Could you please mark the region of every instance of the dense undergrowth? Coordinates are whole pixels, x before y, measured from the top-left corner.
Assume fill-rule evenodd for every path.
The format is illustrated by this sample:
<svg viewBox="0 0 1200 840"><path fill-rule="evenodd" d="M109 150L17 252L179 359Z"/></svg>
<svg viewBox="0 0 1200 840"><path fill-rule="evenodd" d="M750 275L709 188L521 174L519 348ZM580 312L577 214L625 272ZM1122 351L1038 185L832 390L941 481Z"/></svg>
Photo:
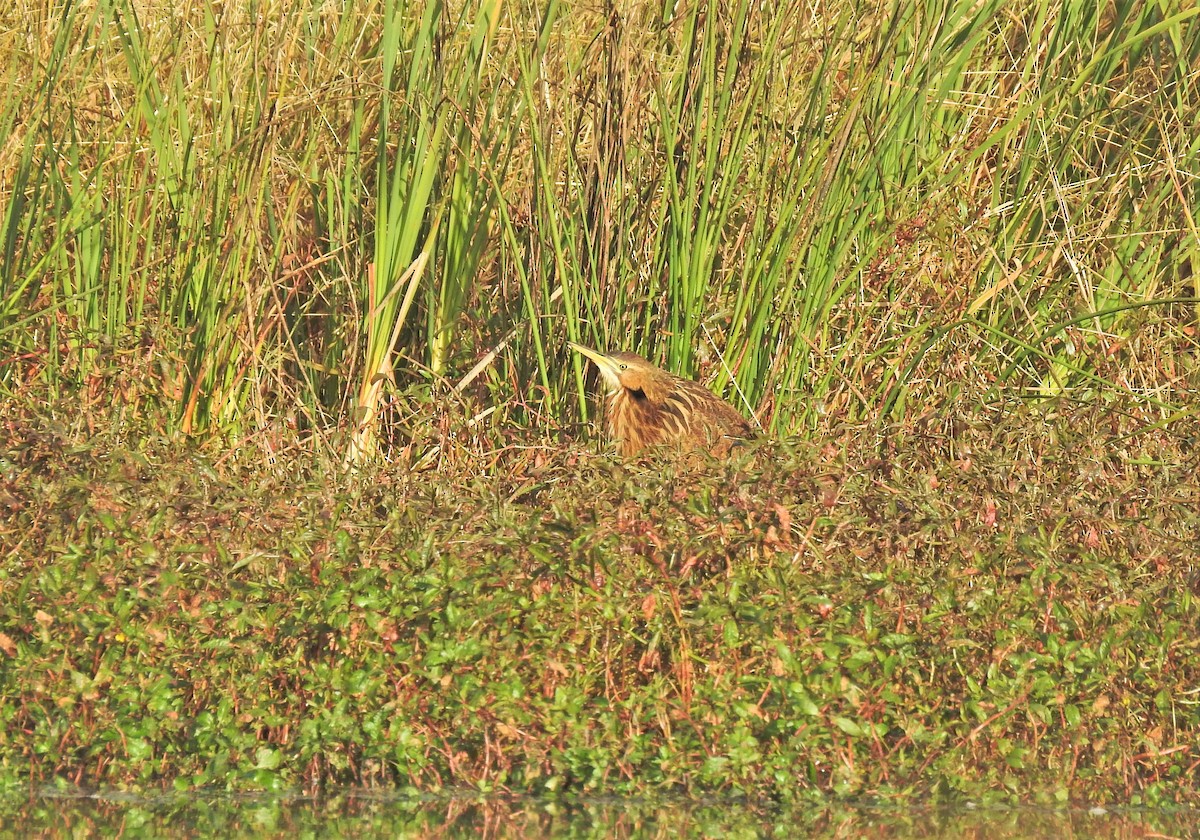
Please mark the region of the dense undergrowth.
<svg viewBox="0 0 1200 840"><path fill-rule="evenodd" d="M462 460L456 477L382 469L346 475L333 464L213 459L154 435L83 431L70 420L8 411L0 463L6 518L0 537L1 772L5 779L99 785L318 789L343 784L550 792L743 793L786 801L813 794L1195 803L1200 723L1200 566L1200 490L1195 481L1197 429L1147 430L1118 404L1101 408L1056 403L969 407L909 429L877 425L831 429L824 444L761 442L728 463L680 469L665 463L620 463L590 449L529 446Z"/></svg>
<svg viewBox="0 0 1200 840"><path fill-rule="evenodd" d="M21 1L0 8L0 463L0 781L111 786L313 790L335 785L584 793L715 792L794 800L809 794L1196 803L1200 710L1197 590L1198 243L1200 8L1188 3L665 3L198 3ZM619 463L589 440L589 383L567 340L638 352L725 395L765 433L727 464Z"/></svg>

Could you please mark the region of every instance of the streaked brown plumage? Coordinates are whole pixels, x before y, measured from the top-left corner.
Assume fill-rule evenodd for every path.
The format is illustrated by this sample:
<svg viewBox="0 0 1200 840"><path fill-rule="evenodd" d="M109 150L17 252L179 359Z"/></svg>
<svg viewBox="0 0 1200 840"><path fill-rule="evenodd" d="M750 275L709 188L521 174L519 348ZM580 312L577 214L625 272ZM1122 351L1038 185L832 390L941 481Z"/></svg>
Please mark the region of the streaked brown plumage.
<svg viewBox="0 0 1200 840"><path fill-rule="evenodd" d="M571 347L592 361L598 369L607 391L606 432L616 442L621 455L632 456L649 446L667 444L682 449L702 448L719 457L726 455L736 440L749 437L752 433L750 424L735 408L697 383L659 369L635 354L624 352L607 354L570 342Z"/></svg>

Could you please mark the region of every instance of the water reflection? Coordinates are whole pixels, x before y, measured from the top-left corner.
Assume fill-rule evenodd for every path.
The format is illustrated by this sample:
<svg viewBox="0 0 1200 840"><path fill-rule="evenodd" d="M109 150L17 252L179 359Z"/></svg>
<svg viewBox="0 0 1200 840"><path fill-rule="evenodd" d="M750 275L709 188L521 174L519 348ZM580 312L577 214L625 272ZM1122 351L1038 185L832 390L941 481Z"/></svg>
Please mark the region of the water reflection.
<svg viewBox="0 0 1200 840"><path fill-rule="evenodd" d="M370 791L350 791L322 798L209 795L126 796L121 794L43 793L0 799L0 822L4 836L228 837L233 836L407 837L536 838L540 837L603 838L708 837L741 838L768 836L839 838L964 838L986 840L1016 838L1127 838L1200 836L1200 812L1014 808L1005 809L864 807L819 802L807 807L782 808L727 801L636 801L598 798L557 802L524 798L406 797Z"/></svg>

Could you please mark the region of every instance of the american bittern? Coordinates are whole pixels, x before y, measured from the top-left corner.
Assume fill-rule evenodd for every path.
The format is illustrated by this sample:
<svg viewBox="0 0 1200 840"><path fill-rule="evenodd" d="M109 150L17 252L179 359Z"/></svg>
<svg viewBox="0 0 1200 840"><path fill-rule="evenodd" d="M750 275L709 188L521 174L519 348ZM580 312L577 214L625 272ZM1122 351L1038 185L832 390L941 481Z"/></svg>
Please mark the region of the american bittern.
<svg viewBox="0 0 1200 840"><path fill-rule="evenodd" d="M680 449L701 448L716 456L726 455L736 439L749 437L752 433L749 423L736 409L698 383L661 370L639 356L626 352L606 354L569 341L570 346L595 364L607 389L606 430L609 437L617 442L620 453L626 457L634 455L646 447L661 444L672 445Z"/></svg>

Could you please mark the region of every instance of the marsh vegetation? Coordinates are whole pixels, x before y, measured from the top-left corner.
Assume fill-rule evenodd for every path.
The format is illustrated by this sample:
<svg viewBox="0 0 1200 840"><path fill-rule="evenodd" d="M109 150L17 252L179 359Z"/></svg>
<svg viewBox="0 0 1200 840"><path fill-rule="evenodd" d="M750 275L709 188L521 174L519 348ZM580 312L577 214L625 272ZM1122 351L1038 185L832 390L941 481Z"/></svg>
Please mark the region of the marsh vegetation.
<svg viewBox="0 0 1200 840"><path fill-rule="evenodd" d="M0 107L0 505L0 779L80 784L275 789L343 784L488 790L742 793L784 800L811 793L1194 803L1200 729L1198 412L1200 9L1189 3L665 3L182 4L117 0L68 5L21 0L0 10L6 96ZM592 381L567 341L636 353L704 384L756 420L764 439L724 463L682 472L668 462L617 460L593 441Z"/></svg>

